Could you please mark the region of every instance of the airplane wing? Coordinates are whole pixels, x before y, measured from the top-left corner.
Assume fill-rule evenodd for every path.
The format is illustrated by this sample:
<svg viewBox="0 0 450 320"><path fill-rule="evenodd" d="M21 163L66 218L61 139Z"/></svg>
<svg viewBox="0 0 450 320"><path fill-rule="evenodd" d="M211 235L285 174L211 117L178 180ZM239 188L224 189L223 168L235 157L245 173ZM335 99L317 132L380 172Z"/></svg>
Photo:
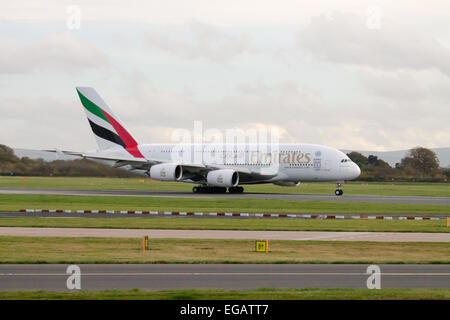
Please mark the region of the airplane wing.
<svg viewBox="0 0 450 320"><path fill-rule="evenodd" d="M233 169L239 173L240 181L244 183L259 182L263 182L276 176L276 173L273 174L265 173L260 169L250 169L245 167L237 166L213 165L208 165L192 163L180 163L183 169L183 180L190 180L196 182L204 182L206 176L209 171L224 169ZM127 157L108 156L71 151L63 150L43 150L43 151L59 153L69 155L78 156L85 159L114 161L113 167L118 168L129 165L134 170L149 170L151 166L163 163L171 163L167 160L147 159L143 158Z"/></svg>
<svg viewBox="0 0 450 320"><path fill-rule="evenodd" d="M263 182L269 180L278 174L271 174L265 173L260 170L251 170L251 169L239 166L212 165L194 164L180 164L183 169L183 180L189 180L193 182L202 183L206 183L206 177L208 172L216 170L225 169L231 169L237 171L239 174L239 181L242 183L250 183Z"/></svg>
<svg viewBox="0 0 450 320"><path fill-rule="evenodd" d="M127 157L110 156L72 151L53 149L55 150L41 150L43 151L56 153L61 154L76 156L86 159L95 160L99 160L114 161L113 167L119 168L128 165L135 169L148 170L152 165L164 163L169 163L170 161L165 160L147 159L143 158ZM204 169L206 169L206 166L202 164L181 164L183 168L190 172L200 172Z"/></svg>
<svg viewBox="0 0 450 320"><path fill-rule="evenodd" d="M277 175L276 171L272 173L264 171L259 168L251 169L246 167L242 167L238 165L234 166L214 165L210 166L210 170L229 169L233 169L239 173L239 181L243 183L248 183L263 182L271 179Z"/></svg>
<svg viewBox="0 0 450 320"><path fill-rule="evenodd" d="M127 157L107 156L85 153L72 151L60 150L44 150L42 151L60 153L74 156L78 156L85 159L115 161L113 167L119 168L128 165L130 165L133 169L148 170L151 165L156 164L162 162L153 161L142 158Z"/></svg>

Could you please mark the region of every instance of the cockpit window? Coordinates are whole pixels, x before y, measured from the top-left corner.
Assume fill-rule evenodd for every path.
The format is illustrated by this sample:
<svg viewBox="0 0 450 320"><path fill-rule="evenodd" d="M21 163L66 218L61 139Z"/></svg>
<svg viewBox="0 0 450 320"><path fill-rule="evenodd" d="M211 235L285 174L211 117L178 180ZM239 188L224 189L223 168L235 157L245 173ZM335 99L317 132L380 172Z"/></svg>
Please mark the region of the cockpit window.
<svg viewBox="0 0 450 320"><path fill-rule="evenodd" d="M343 159L342 158L341 163L347 162L351 162L351 160L349 159Z"/></svg>

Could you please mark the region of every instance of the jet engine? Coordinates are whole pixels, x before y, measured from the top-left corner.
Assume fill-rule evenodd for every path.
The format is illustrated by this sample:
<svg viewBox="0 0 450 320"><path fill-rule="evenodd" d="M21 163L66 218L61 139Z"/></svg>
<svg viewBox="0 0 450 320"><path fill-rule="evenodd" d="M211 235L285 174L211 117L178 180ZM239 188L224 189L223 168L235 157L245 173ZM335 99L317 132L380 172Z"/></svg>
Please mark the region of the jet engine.
<svg viewBox="0 0 450 320"><path fill-rule="evenodd" d="M181 179L183 173L182 168L180 165L176 164L172 164L168 163L169 164L162 164L154 165L151 167L149 172L152 179L164 181L176 181Z"/></svg>
<svg viewBox="0 0 450 320"><path fill-rule="evenodd" d="M230 169L220 169L222 170L218 170L210 171L207 175L207 181L208 185L220 187L234 187L238 185L239 181L239 175L237 171Z"/></svg>

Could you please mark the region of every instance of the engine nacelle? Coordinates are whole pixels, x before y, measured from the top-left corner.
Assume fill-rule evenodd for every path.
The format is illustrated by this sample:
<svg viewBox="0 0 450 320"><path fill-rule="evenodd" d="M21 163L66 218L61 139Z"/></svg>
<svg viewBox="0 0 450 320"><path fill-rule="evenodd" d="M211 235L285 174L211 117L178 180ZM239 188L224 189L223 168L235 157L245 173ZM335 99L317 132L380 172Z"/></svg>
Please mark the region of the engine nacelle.
<svg viewBox="0 0 450 320"><path fill-rule="evenodd" d="M234 187L238 185L239 181L239 175L237 171L230 169L220 169L222 170L218 170L210 171L207 175L207 181L208 185L220 187Z"/></svg>
<svg viewBox="0 0 450 320"><path fill-rule="evenodd" d="M280 186L293 187L297 186L301 183L299 182L287 181L276 181L278 182L273 182L273 184Z"/></svg>
<svg viewBox="0 0 450 320"><path fill-rule="evenodd" d="M175 164L157 164L159 165L154 165L151 167L149 172L152 179L164 181L176 181L181 179L183 174L181 165Z"/></svg>

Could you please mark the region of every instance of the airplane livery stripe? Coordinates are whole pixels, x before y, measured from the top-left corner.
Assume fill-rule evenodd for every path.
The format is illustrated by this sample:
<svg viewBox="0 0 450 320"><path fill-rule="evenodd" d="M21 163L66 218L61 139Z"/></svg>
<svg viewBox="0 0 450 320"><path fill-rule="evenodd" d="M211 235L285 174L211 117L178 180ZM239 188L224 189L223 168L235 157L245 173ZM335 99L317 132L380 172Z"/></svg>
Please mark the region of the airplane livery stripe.
<svg viewBox="0 0 450 320"><path fill-rule="evenodd" d="M102 110L108 121L113 127L114 129L124 141L127 146L135 146L138 144L137 143L131 135L124 129L120 123L116 121L113 117L106 112L107 111Z"/></svg>
<svg viewBox="0 0 450 320"><path fill-rule="evenodd" d="M118 133L122 141L125 143L126 147L125 147L127 151L135 157L140 158L144 158L144 157L137 147L137 143L131 135L125 130L120 123L116 121L113 117L106 112L107 111L102 110L102 111L108 119L111 124L116 132Z"/></svg>
<svg viewBox="0 0 450 320"><path fill-rule="evenodd" d="M99 137L122 146L123 148L127 148L125 144L120 137L120 136L96 124L89 119L88 120L93 132Z"/></svg>
<svg viewBox="0 0 450 320"><path fill-rule="evenodd" d="M109 123L108 119L99 107L88 99L82 94L77 90L79 96L83 106L91 113L101 118L107 122Z"/></svg>
<svg viewBox="0 0 450 320"><path fill-rule="evenodd" d="M98 126L102 127L112 132L117 134L117 133L109 122L107 122L101 118L98 118L100 117L94 115L86 110L86 115L89 120L93 122Z"/></svg>

